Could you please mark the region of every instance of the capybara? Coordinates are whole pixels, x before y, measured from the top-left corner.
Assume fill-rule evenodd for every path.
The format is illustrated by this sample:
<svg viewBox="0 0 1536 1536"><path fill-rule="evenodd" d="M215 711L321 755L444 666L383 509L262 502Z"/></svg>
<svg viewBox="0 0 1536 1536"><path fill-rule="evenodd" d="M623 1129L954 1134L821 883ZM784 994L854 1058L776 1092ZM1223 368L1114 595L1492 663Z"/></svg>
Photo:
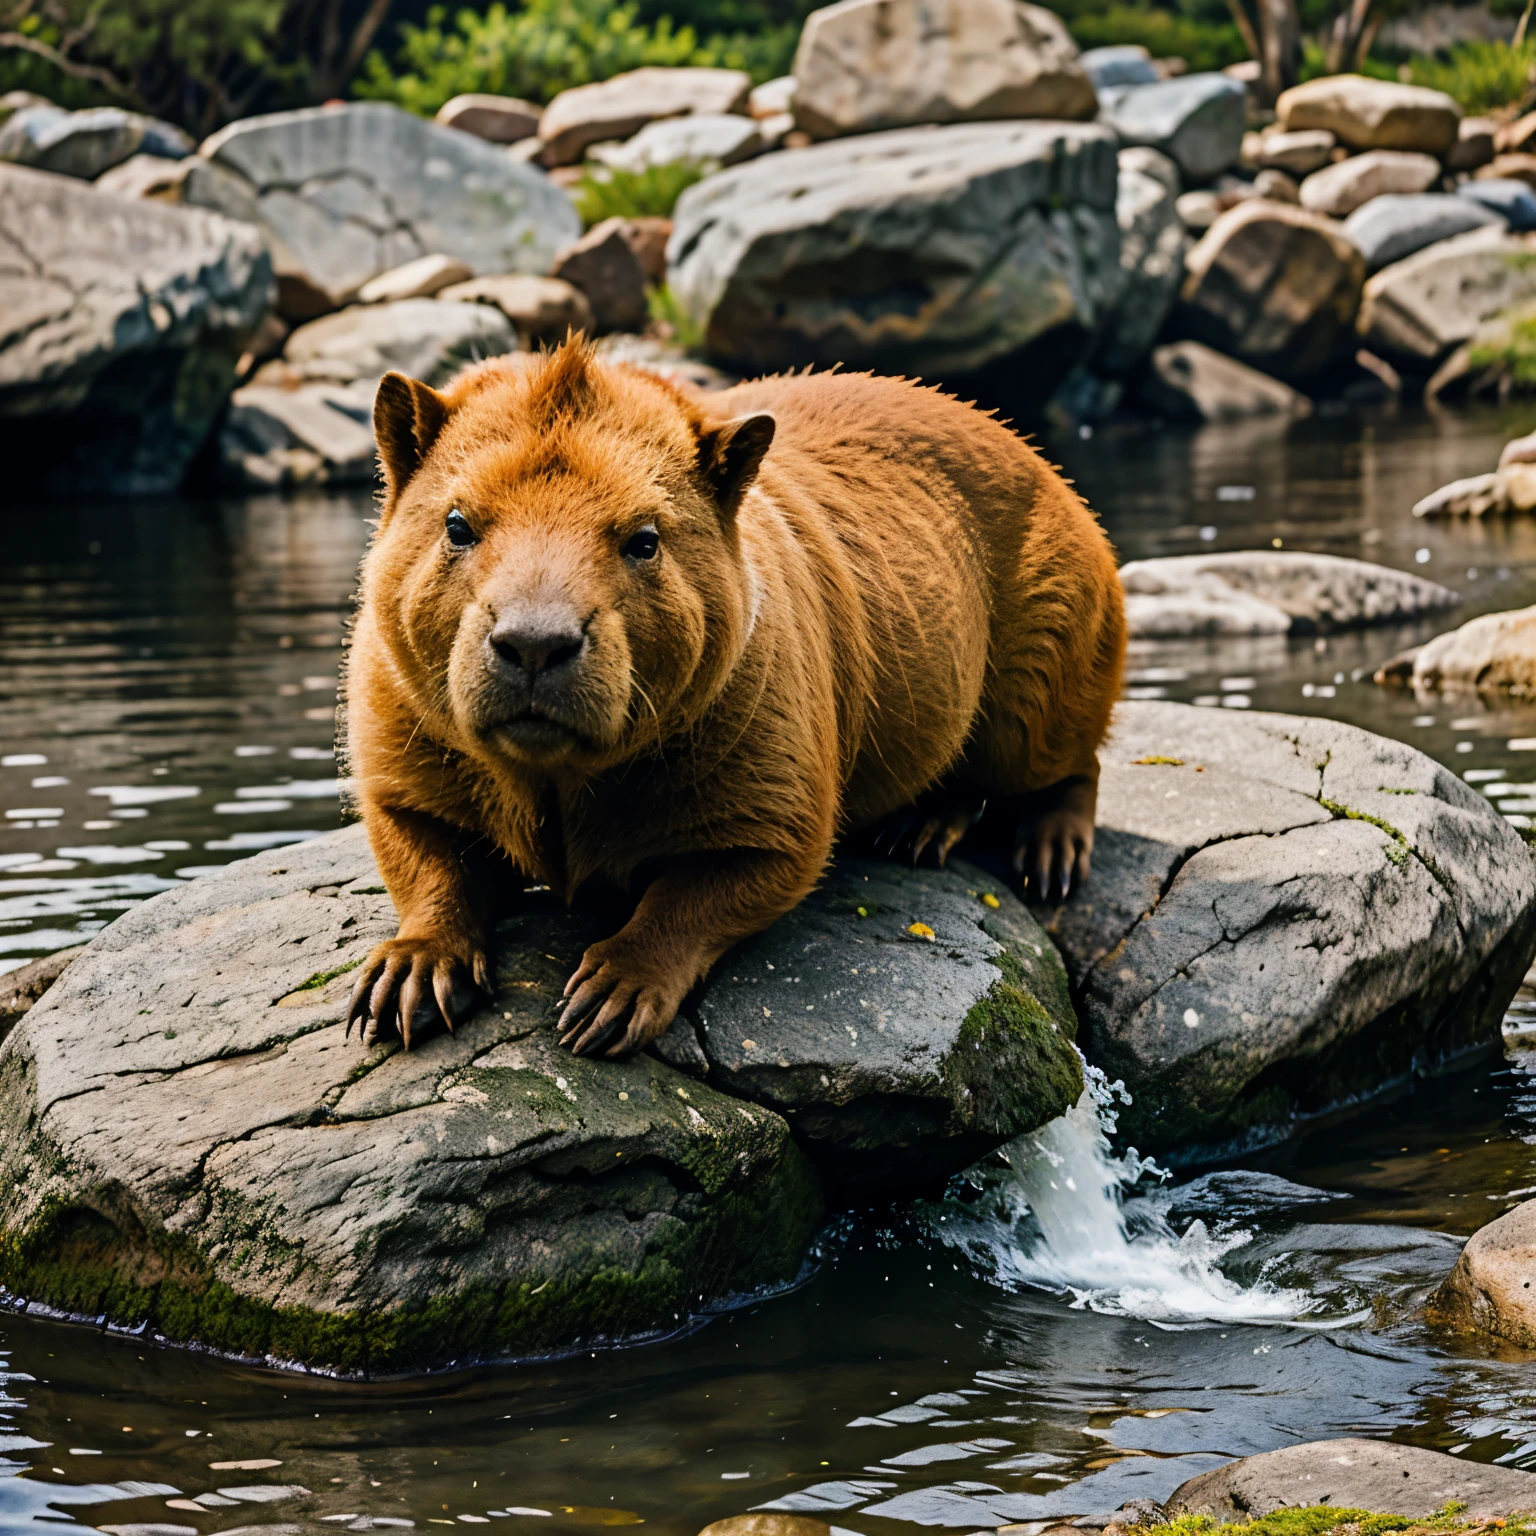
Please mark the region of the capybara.
<svg viewBox="0 0 1536 1536"><path fill-rule="evenodd" d="M348 742L358 801L401 926L361 967L348 1022L365 1019L365 1039L455 1017L487 983L495 867L570 898L589 881L637 894L633 914L613 936L589 947L566 989L561 1038L577 1052L628 1053L665 1032L684 998L727 949L792 909L818 882L839 834L906 816L910 855L947 853L988 797L1013 817L1016 864L1038 896L1063 895L1086 877L1093 838L1099 747L1119 687L1124 642L1121 594L1111 548L1085 504L1027 443L987 414L913 382L841 372L773 377L716 393L688 392L569 340L552 353L485 362L440 392L395 373L381 380L374 415L385 484L379 528L366 559L347 682Z"/></svg>

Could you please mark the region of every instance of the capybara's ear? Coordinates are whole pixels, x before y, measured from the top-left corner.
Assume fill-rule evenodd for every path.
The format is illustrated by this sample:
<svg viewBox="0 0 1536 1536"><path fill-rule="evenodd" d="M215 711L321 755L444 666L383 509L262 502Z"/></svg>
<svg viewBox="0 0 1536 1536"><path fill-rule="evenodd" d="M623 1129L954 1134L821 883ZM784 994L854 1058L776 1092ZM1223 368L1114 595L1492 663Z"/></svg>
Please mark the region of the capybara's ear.
<svg viewBox="0 0 1536 1536"><path fill-rule="evenodd" d="M726 515L733 514L756 474L773 441L776 427L775 417L766 413L757 413L733 419L719 426L703 429L699 435L699 469Z"/></svg>
<svg viewBox="0 0 1536 1536"><path fill-rule="evenodd" d="M391 494L397 494L418 470L447 419L448 407L446 400L429 386L397 372L389 372L381 380L376 393L374 409L374 429L387 487Z"/></svg>

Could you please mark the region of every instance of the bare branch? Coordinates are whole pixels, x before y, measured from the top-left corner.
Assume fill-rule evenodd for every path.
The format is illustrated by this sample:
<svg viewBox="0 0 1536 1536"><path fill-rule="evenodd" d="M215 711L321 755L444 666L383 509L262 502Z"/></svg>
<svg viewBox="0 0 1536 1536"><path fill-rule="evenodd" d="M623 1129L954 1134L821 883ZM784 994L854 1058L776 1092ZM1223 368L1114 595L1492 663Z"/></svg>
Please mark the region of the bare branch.
<svg viewBox="0 0 1536 1536"><path fill-rule="evenodd" d="M0 47L28 52L44 59L72 78L94 82L125 100L136 100L135 92L102 67L69 59L53 47L25 34L17 32L0 32Z"/></svg>

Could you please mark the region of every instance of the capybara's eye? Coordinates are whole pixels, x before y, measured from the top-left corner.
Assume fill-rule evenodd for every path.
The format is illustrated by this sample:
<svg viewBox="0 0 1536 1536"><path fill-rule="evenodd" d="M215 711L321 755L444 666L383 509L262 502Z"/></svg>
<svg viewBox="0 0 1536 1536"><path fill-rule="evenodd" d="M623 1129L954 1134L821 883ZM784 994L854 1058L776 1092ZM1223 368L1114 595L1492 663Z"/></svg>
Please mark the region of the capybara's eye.
<svg viewBox="0 0 1536 1536"><path fill-rule="evenodd" d="M470 523L456 508L448 513L445 522L445 526L449 542L456 547L463 547L476 543L476 536Z"/></svg>
<svg viewBox="0 0 1536 1536"><path fill-rule="evenodd" d="M625 558L634 561L648 561L656 556L659 546L659 533L654 526L647 525L631 536L624 545L622 552Z"/></svg>

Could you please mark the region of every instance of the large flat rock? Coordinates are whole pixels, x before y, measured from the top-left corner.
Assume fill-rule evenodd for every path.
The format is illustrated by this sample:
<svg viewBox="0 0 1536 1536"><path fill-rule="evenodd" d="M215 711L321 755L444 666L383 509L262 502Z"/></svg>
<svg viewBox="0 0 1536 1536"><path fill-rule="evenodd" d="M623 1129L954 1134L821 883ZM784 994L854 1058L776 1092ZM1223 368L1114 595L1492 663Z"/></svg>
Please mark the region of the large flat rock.
<svg viewBox="0 0 1536 1536"><path fill-rule="evenodd" d="M580 234L580 221L569 198L537 168L514 160L494 145L382 103L353 103L249 117L224 128L202 144L200 154L245 179L255 190L258 216L271 244L288 311L296 319L345 303L368 280L422 255L442 254L462 259L476 275L521 272L543 274L556 251Z"/></svg>
<svg viewBox="0 0 1536 1536"><path fill-rule="evenodd" d="M1130 1084L1136 1098L1120 1122L1128 1140L1198 1158L1284 1135L1295 1117L1324 1110L1490 1042L1536 948L1536 865L1516 830L1453 773L1413 749L1334 721L1140 702L1120 704L1112 737L1103 750L1098 829L1091 882L1046 923L1068 965L1089 1060Z"/></svg>
<svg viewBox="0 0 1536 1536"><path fill-rule="evenodd" d="M0 434L15 476L40 477L57 492L131 494L175 489L211 429L234 382L236 362L246 337L265 313L272 295L272 264L255 229L208 213L108 195L72 177L0 164Z"/></svg>
<svg viewBox="0 0 1536 1536"><path fill-rule="evenodd" d="M71 1313L106 1316L221 1349L349 1371L401 1370L480 1355L517 1354L676 1327L692 1307L794 1277L821 1206L815 1177L778 1115L723 1095L647 1056L624 1064L578 1060L559 1049L549 1025L554 999L593 928L559 910L538 910L500 935L496 998L452 1035L437 1035L409 1054L342 1038L351 964L396 926L360 827L233 866L133 910L109 928L15 1029L0 1054L1 1280L11 1291Z"/></svg>
<svg viewBox="0 0 1536 1536"><path fill-rule="evenodd" d="M696 1311L795 1278L823 1204L816 1159L838 1198L924 1187L1067 1108L1081 1088L1061 962L1018 901L980 874L842 865L806 907L724 961L697 1006L651 1054L620 1063L571 1057L555 1041L560 992L586 945L612 930L613 914L572 914L537 897L497 930L496 994L455 1032L430 1036L409 1054L344 1038L351 970L396 921L357 826L169 890L111 924L11 1032L0 1055L0 1285L33 1302L235 1352L351 1372L396 1371L672 1330Z"/></svg>
<svg viewBox="0 0 1536 1536"><path fill-rule="evenodd" d="M936 376L968 374L1005 359L1051 358L1059 373L1075 352L1062 341L1077 337L1076 352L1114 304L1123 287L1115 209L1118 177L1115 136L1099 124L1019 121L902 129L845 138L759 159L708 178L685 192L677 205L668 256L670 286L701 328L708 351L747 372L833 364Z"/></svg>
<svg viewBox="0 0 1536 1536"><path fill-rule="evenodd" d="M1282 1509L1328 1504L1339 1510L1355 1509L1420 1518L1432 1517L1451 1501L1466 1506L1457 1513L1470 1524L1536 1509L1536 1475L1510 1468L1484 1465L1416 1446L1357 1437L1304 1443L1245 1458L1202 1474L1180 1486L1166 1503L1170 1515L1206 1515L1223 1522L1256 1520Z"/></svg>

